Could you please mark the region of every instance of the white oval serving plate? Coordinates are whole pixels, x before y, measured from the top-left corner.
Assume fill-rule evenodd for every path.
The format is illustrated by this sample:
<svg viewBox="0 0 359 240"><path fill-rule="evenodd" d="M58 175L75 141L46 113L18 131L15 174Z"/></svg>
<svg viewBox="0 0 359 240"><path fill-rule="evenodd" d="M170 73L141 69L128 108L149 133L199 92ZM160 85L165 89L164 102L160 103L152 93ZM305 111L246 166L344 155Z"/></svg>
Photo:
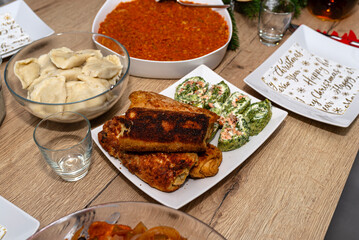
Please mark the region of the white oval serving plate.
<svg viewBox="0 0 359 240"><path fill-rule="evenodd" d="M214 51L204 56L188 60L178 61L159 61L145 60L131 57L130 75L141 77L150 78L173 79L180 78L196 68L200 65L203 64L212 69L216 68L220 63L224 57L229 43L232 36L232 24L230 16L226 9L212 8L223 16L229 27L229 38L225 45ZM127 2L130 0L107 0L97 14L93 22L92 28L92 32L98 33L100 23L104 21L107 15L121 2ZM222 0L194 0L193 2L197 3L218 4L223 4Z"/></svg>

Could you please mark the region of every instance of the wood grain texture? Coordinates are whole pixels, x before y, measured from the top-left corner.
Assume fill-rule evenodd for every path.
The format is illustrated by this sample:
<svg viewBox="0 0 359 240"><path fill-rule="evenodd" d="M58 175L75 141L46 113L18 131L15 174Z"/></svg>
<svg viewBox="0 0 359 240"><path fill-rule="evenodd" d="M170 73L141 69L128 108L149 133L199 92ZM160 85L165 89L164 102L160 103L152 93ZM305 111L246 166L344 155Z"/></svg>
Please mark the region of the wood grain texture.
<svg viewBox="0 0 359 240"><path fill-rule="evenodd" d="M263 145L240 166L224 179L208 191L180 209L204 221L229 239L323 239L339 199L359 146L359 124L357 119L347 128L340 128L317 122L290 112L288 117ZM4 86L4 92L7 114L3 124L0 128L0 194L39 220L42 227L67 214L91 205L102 203L120 201L134 201L157 202L137 188L116 170L95 145L90 172L85 178L75 183L64 182L51 171L42 158L32 138L33 130L39 119L24 111ZM241 46L239 50L227 52L224 60L215 70L218 74L238 87L260 99L265 99L244 83L243 79L254 70L278 48L266 47L260 43L257 34L257 21L248 19L235 12ZM78 30L89 31L96 13L105 1L91 0L86 1L74 0L26 0L27 4L35 11L38 16L57 32L62 32ZM163 80L139 78L131 76L126 94L109 112L91 121L93 127L100 125L113 116L124 112L129 105L128 96L134 90L148 90L159 92L173 84L177 80ZM324 22L310 15L304 8L300 17L292 21L297 24L305 24L313 29L328 30L335 30L341 35L352 29L359 35L359 11L339 22ZM2 77L7 59L1 66ZM289 37L291 33L286 33L285 39Z"/></svg>

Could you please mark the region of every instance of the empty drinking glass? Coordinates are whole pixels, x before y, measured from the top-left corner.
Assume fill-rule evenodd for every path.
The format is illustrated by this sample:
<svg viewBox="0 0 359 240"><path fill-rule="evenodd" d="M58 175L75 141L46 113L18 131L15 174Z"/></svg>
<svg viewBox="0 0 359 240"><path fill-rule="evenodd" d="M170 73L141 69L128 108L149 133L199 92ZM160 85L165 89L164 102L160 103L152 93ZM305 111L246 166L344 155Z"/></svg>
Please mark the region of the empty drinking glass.
<svg viewBox="0 0 359 240"><path fill-rule="evenodd" d="M63 179L67 181L76 181L84 177L87 173L90 165L93 145L91 134L91 126L89 121L86 117L79 113L71 112L60 112L51 115L42 120L35 128L33 135L35 141L43 156L52 169ZM57 119L62 119L63 117L76 119L81 118L81 120L74 123L64 123L56 122Z"/></svg>
<svg viewBox="0 0 359 240"><path fill-rule="evenodd" d="M295 10L295 5L289 0L262 0L259 16L258 27L258 32L260 39L262 43L268 46L273 46L278 45L287 29L288 28Z"/></svg>

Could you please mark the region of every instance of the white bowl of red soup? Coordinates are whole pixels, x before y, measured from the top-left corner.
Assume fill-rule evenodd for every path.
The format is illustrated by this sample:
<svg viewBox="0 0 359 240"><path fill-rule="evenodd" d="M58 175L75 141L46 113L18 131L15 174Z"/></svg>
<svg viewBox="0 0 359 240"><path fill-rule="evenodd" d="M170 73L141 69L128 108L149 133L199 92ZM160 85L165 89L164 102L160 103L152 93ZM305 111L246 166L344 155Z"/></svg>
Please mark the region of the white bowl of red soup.
<svg viewBox="0 0 359 240"><path fill-rule="evenodd" d="M224 58L229 43L232 36L232 24L230 16L226 9L213 8L191 7L182 6L174 1L157 2L153 0L107 0L95 17L92 28L93 32L100 33L111 37L119 41L128 50L131 60L130 74L137 77L152 78L171 79L180 78L200 65L204 64L212 69L216 68ZM212 4L223 4L222 0L194 0L195 3ZM105 43L99 43L111 48L111 46Z"/></svg>

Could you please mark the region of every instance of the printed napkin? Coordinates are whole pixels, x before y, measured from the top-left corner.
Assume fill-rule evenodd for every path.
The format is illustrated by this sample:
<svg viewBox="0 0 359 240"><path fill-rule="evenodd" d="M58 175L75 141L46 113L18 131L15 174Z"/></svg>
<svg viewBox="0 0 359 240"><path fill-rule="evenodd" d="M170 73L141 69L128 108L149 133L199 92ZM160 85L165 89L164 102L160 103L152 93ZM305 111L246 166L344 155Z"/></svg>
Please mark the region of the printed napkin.
<svg viewBox="0 0 359 240"><path fill-rule="evenodd" d="M359 90L359 70L342 65L330 60L325 59L311 53L302 47L298 43L294 43L288 50L261 78L264 83L274 90L298 101L322 111L333 114L342 115L350 105Z"/></svg>
<svg viewBox="0 0 359 240"><path fill-rule="evenodd" d="M5 14L0 14L0 55L11 51L19 48L27 44L31 41L30 37L25 33L21 27L13 18L9 13L3 13Z"/></svg>

